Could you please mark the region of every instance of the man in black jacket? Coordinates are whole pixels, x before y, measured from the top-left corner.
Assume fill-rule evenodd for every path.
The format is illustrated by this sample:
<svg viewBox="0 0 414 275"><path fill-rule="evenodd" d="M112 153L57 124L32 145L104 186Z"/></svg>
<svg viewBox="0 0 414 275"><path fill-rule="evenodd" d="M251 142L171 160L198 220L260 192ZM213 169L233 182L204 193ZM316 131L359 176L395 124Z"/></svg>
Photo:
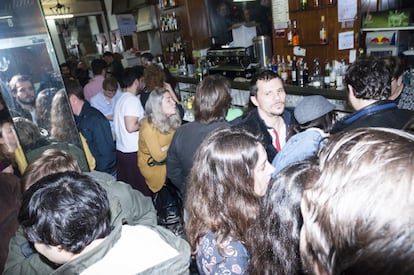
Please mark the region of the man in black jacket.
<svg viewBox="0 0 414 275"><path fill-rule="evenodd" d="M358 60L349 66L345 76L345 82L349 91L348 96L349 104L357 111L336 123L333 128L332 133L336 133L363 127L383 127L401 129L414 114L412 111L399 109L394 101L387 100L391 94L391 88L392 74L387 68L383 60L380 60L374 57L366 57Z"/></svg>
<svg viewBox="0 0 414 275"><path fill-rule="evenodd" d="M271 71L264 71L257 74L251 81L250 94L250 101L257 107L248 113L246 117L234 123L238 125L244 126L257 133L261 133L263 136L263 140L269 161L270 163L284 145L286 141L287 128L292 123L293 117L289 111L285 110L285 105L286 93L284 89L283 82L277 74Z"/></svg>

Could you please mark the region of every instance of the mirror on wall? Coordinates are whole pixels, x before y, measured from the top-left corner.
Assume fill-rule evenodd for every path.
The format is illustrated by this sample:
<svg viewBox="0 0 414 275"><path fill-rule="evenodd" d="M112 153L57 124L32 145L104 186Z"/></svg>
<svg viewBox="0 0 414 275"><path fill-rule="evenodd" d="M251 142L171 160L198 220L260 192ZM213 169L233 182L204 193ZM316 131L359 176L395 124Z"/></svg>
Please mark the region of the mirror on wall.
<svg viewBox="0 0 414 275"><path fill-rule="evenodd" d="M209 0L207 3L210 25L211 36L214 37L215 43L219 45L229 44L233 40L231 28L244 24L248 26L256 26L257 35L265 35L272 36L272 25L271 4L271 0L256 0L244 1L222 0Z"/></svg>
<svg viewBox="0 0 414 275"><path fill-rule="evenodd" d="M2 116L10 117L21 146L29 163L35 159L44 151L50 148L60 149L71 152L80 162L84 170L88 169L77 129L66 94L55 52L42 15L39 2L35 0L18 1L8 0L1 0L0 5L0 90L5 106L2 111Z"/></svg>

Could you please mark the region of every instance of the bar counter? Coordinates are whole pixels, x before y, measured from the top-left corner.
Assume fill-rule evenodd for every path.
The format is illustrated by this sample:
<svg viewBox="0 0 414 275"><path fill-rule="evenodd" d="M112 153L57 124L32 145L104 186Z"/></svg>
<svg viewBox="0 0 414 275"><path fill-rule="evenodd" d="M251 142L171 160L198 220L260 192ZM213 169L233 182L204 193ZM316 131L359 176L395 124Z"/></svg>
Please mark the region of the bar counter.
<svg viewBox="0 0 414 275"><path fill-rule="evenodd" d="M353 111L347 102L347 91L343 90L339 90L322 88L317 88L309 86L305 87L301 87L292 85L285 84L285 90L287 94L286 103L286 107L295 107L300 100L305 96L310 95L321 95L328 99L331 102L336 105L336 109L339 113L339 115L344 115ZM189 84L194 87L199 83L198 79L191 77L179 75L174 75L174 76L179 84L179 87L181 87L180 83L186 85L184 84ZM238 82L240 81L232 81L231 86L232 90L244 91L247 93L250 88L250 81ZM242 106L245 104L237 104L236 105Z"/></svg>

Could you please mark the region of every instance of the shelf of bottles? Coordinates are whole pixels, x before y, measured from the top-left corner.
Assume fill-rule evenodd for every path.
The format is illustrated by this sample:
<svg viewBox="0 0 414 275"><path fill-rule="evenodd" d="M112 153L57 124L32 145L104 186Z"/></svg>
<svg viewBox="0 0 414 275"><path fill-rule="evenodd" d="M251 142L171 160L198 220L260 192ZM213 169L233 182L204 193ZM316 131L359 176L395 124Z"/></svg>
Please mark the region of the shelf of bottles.
<svg viewBox="0 0 414 275"><path fill-rule="evenodd" d="M159 5L158 5L160 10L167 10L176 8L178 6L175 0L159 0Z"/></svg>
<svg viewBox="0 0 414 275"><path fill-rule="evenodd" d="M296 56L290 57L290 55L284 56L276 55L278 56L273 56L272 60L271 69L279 75L285 84L287 84L302 87L326 88L340 90L344 90L344 78L347 65L345 64L345 60L338 61L334 60L331 62L327 59L323 68L318 57L316 57L313 61L312 69L308 66L307 62L304 62L303 58L296 58Z"/></svg>
<svg viewBox="0 0 414 275"><path fill-rule="evenodd" d="M301 47L314 46L325 46L329 44L328 41L327 27L324 14L322 15L320 19L319 37L319 41L317 42L311 41L313 42L308 42L304 43L300 41L300 35L297 26L297 21L295 20L289 20L288 24L287 33L287 45L284 46L288 47L301 46Z"/></svg>
<svg viewBox="0 0 414 275"><path fill-rule="evenodd" d="M177 32L180 30L179 27L178 19L175 12L174 11L170 13L165 13L160 15L160 25L161 31L166 33L169 32Z"/></svg>

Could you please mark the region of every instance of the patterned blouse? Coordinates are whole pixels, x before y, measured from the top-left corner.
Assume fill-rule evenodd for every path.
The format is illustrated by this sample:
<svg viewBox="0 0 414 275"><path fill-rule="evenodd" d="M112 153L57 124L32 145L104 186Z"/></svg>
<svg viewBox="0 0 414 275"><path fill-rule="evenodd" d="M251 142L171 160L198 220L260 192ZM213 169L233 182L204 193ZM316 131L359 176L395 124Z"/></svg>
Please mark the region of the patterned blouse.
<svg viewBox="0 0 414 275"><path fill-rule="evenodd" d="M196 257L197 265L199 273L203 275L215 275L224 274L228 275L245 274L249 263L249 255L244 245L239 241L231 241L224 247L223 252L228 255L226 256L221 255L218 249L218 245L215 239L215 233L210 232L201 239Z"/></svg>
<svg viewBox="0 0 414 275"><path fill-rule="evenodd" d="M398 106L398 108L402 109L413 110L414 110L414 86L408 86L404 85L404 87L399 99Z"/></svg>

